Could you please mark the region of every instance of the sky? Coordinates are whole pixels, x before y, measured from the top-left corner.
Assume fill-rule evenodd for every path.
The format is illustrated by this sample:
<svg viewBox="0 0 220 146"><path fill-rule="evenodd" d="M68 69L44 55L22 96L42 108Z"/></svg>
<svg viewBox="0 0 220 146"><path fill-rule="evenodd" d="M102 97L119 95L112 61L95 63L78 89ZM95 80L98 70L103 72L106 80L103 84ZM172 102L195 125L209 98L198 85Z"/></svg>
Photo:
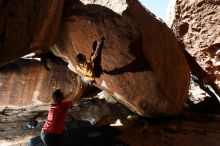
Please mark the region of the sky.
<svg viewBox="0 0 220 146"><path fill-rule="evenodd" d="M162 19L162 20L166 22L167 16L167 11L169 4L171 0L139 0L143 5L158 17Z"/></svg>

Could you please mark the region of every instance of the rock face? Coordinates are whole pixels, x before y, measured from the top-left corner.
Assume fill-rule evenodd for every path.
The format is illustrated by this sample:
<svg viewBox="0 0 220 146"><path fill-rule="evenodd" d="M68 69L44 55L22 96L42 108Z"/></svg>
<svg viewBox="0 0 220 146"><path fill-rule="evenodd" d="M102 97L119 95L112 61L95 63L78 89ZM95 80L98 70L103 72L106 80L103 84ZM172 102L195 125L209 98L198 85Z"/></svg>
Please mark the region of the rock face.
<svg viewBox="0 0 220 146"><path fill-rule="evenodd" d="M15 62L11 63L4 67L0 68L0 106L11 105L17 105L19 106L33 104L38 104L42 102L47 102L51 101L51 96L54 91L59 87L65 92L69 92L75 85L74 79L74 74L68 69L66 64L60 59L56 60L56 62L48 58L48 66L50 67L50 71L44 67L41 62L33 59L20 59Z"/></svg>
<svg viewBox="0 0 220 146"><path fill-rule="evenodd" d="M93 1L85 0L77 1L69 0L64 7L64 11L63 22L58 40L51 50L57 55L69 62L69 66L74 72L76 64L75 57L81 51L88 59L93 51L92 47L96 39L101 36L105 37L104 47L102 51L101 60L101 65L102 69L108 71L96 79L96 86L112 94L123 104L140 115L149 117L161 115L170 115L178 113L181 110L188 95L189 77L189 70L183 54L171 30L162 22L158 20L138 2L136 0L118 1L111 0L105 1L97 0Z"/></svg>
<svg viewBox="0 0 220 146"><path fill-rule="evenodd" d="M53 43L57 36L58 29L60 24L61 16L63 5L64 0L46 0L48 1L40 0L33 0L29 1L23 0L0 0L0 19L1 17L0 26L0 66L27 54L28 54L38 49L46 49Z"/></svg>
<svg viewBox="0 0 220 146"><path fill-rule="evenodd" d="M174 11L175 11L175 17L172 23L171 27L174 31L179 41L184 44L185 48L192 56L196 58L196 60L205 71L210 74L210 78L214 78L216 83L220 88L220 34L220 0L194 0L196 1L188 0L177 0Z"/></svg>

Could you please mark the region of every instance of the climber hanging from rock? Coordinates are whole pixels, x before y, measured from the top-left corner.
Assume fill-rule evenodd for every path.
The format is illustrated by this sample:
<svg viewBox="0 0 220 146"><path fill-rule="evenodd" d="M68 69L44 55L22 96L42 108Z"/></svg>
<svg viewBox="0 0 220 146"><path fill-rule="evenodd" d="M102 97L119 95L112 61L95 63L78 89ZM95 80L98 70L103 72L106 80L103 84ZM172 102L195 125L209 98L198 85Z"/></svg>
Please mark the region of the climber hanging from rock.
<svg viewBox="0 0 220 146"><path fill-rule="evenodd" d="M92 85L94 81L95 77L99 77L100 76L102 72L101 63L101 54L103 46L104 41L104 37L100 37L93 45L94 53L92 53L91 57L88 59L86 59L86 56L84 54L80 53L75 57L77 64L76 69L78 74L81 76L81 80L87 85Z"/></svg>

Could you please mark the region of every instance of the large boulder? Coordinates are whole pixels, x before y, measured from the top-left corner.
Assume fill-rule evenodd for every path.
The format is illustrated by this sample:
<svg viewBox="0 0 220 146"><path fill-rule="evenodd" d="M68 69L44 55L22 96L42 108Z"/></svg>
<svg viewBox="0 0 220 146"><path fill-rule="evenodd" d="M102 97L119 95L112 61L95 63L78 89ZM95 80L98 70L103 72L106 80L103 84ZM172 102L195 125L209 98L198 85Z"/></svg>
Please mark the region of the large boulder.
<svg viewBox="0 0 220 146"><path fill-rule="evenodd" d="M60 59L52 56L53 55L47 55L48 59L47 58L47 63L43 65L39 60L27 58L29 59L26 59L23 58L16 61L5 66L0 68L0 89L1 93L0 100L0 106L15 105L20 106L32 104L36 105L45 102L50 102L52 98L52 94L57 88L61 88L63 92L67 93L75 87L76 83L74 79L76 75L67 68L67 64Z"/></svg>
<svg viewBox="0 0 220 146"><path fill-rule="evenodd" d="M1 17L0 26L0 66L1 66L24 55L28 54L36 50L41 49L46 49L55 41L60 24L63 5L64 0L30 0L32 1L26 0L0 0L0 19Z"/></svg>
<svg viewBox="0 0 220 146"><path fill-rule="evenodd" d="M170 25L174 32L177 37L178 41L182 43L187 51L192 55L203 69L209 74L208 78L212 78L220 89L220 37L219 33L220 27L220 0L194 0L196 1L188 0L176 0L176 3L174 7L173 12L170 18L173 18L169 25Z"/></svg>
<svg viewBox="0 0 220 146"><path fill-rule="evenodd" d="M102 51L101 62L102 69L108 71L95 80L98 87L110 93L118 100L132 110L140 115L150 117L162 115L172 115L178 113L182 108L188 95L189 81L189 69L183 54L174 35L164 22L156 19L155 16L146 9L136 0L124 0L120 1L110 0L106 1L98 0L83 0L79 1L73 0L68 0L64 8L64 13L60 36L56 44L50 49L57 55L61 57L69 63L70 68L75 71L76 62L75 59L76 54L81 53L85 54L88 59L93 51L92 47L96 39L101 36L105 37L104 47Z"/></svg>

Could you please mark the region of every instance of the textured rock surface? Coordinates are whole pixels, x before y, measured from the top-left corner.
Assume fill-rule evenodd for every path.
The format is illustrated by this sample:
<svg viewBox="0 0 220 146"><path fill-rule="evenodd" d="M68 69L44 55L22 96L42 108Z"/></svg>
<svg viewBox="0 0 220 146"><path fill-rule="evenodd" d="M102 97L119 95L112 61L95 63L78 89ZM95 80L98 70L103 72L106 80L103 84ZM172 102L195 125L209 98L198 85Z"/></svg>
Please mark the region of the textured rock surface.
<svg viewBox="0 0 220 146"><path fill-rule="evenodd" d="M175 33L179 41L185 45L185 49L193 56L206 72L210 74L210 78L215 78L215 84L216 82L220 88L220 56L217 51L220 51L220 0L194 0L196 1L189 0L177 0L175 8L175 18L171 26Z"/></svg>
<svg viewBox="0 0 220 146"><path fill-rule="evenodd" d="M103 1L99 0L95 1L91 1L83 0L80 2L70 0L65 3L63 21L60 37L52 50L59 56L63 57L67 61L72 64L72 69L74 72L76 63L74 59L77 53L82 52L88 57L91 55L93 43L100 35L106 38L103 49L101 62L102 68L108 71L108 74L102 74L101 77L96 79L97 85L113 95L122 103L139 114L145 116L165 115L174 114L180 111L188 95L189 77L189 70L183 55L173 34L169 28L164 23L159 21L149 12L142 7L137 1L133 0L121 1L116 5L114 0ZM114 5L118 8L127 8L123 11L116 11Z"/></svg>
<svg viewBox="0 0 220 146"><path fill-rule="evenodd" d="M47 49L47 47L53 43L57 36L58 29L60 24L62 8L63 8L63 0L46 0L48 1L40 0L33 0L29 1L25 0L0 0L0 19L1 17L0 26L0 66L4 64L9 62L34 51L38 49Z"/></svg>
<svg viewBox="0 0 220 146"><path fill-rule="evenodd" d="M15 62L1 68L0 69L0 105L4 106L11 105L18 105L23 106L21 105L37 104L41 103L40 101L46 102L51 101L51 96L54 91L57 87L61 88L67 93L75 86L75 82L73 80L74 74L68 69L66 64L61 60L57 60L54 62L48 58L48 64L51 69L47 70L40 62L36 60L24 59L20 59Z"/></svg>

